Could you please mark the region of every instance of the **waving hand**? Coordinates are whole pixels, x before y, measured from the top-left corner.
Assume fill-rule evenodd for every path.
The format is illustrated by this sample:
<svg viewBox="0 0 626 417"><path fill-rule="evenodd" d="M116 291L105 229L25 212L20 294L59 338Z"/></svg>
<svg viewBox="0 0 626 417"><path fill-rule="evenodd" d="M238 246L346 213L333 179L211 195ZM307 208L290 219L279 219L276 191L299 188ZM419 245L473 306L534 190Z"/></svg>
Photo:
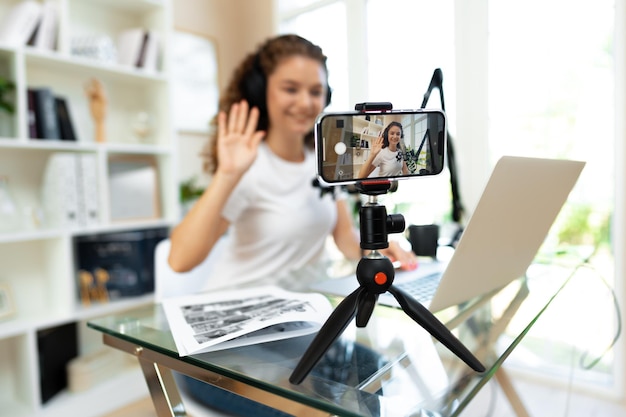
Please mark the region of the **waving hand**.
<svg viewBox="0 0 626 417"><path fill-rule="evenodd" d="M247 102L242 100L241 102L233 104L228 115L224 112L220 112L218 116L218 135L217 139L218 163L217 170L226 175L240 176L244 174L251 165L256 157L258 146L265 134L263 131L256 131L259 115L259 110L255 107L250 110Z"/></svg>

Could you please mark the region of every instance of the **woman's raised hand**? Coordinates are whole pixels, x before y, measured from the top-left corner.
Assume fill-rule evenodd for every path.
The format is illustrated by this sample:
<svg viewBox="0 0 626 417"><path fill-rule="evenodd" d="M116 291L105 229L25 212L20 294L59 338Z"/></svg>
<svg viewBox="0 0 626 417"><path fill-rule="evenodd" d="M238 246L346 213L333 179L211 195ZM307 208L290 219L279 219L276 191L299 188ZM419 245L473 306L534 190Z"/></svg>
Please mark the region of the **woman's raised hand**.
<svg viewBox="0 0 626 417"><path fill-rule="evenodd" d="M372 154L374 155L378 154L381 150L383 146L383 140L382 131L374 141L372 148Z"/></svg>
<svg viewBox="0 0 626 417"><path fill-rule="evenodd" d="M218 165L217 170L224 174L231 175L241 175L246 172L256 158L258 146L266 132L256 130L259 117L259 111L255 106L250 110L247 101L243 100L233 104L228 115L223 111L218 114L218 135L217 139Z"/></svg>

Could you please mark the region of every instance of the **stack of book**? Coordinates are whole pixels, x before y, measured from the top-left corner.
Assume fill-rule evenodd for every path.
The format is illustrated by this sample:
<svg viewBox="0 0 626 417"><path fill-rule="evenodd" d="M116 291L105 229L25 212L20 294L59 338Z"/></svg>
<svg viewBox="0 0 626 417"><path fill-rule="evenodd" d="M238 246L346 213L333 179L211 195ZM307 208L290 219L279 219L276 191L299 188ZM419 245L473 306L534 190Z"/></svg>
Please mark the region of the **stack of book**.
<svg viewBox="0 0 626 417"><path fill-rule="evenodd" d="M27 89L28 105L29 138L34 139L38 139L65 140L76 141L77 139L69 107L69 103L67 99L63 97L55 95L51 89L47 87Z"/></svg>
<svg viewBox="0 0 626 417"><path fill-rule="evenodd" d="M15 47L29 45L39 49L52 50L56 49L58 29L58 13L57 2L54 0L46 0L44 3L33 0L25 0L14 5L4 17L0 23L0 45Z"/></svg>

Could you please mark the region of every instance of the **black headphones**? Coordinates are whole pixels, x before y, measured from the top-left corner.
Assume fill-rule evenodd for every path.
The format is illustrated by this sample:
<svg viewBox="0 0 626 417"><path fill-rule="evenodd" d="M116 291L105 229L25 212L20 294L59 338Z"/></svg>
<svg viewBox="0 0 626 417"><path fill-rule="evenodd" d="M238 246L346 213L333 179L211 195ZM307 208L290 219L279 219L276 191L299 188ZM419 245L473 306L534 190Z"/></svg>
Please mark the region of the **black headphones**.
<svg viewBox="0 0 626 417"><path fill-rule="evenodd" d="M261 66L260 59L260 51L254 57L253 63L250 69L242 78L240 86L240 90L243 98L249 103L250 107L257 107L260 111L260 115L258 125L258 130L265 130L268 128L269 120L267 105L267 78ZM330 87L327 84L326 105L330 104L332 92Z"/></svg>

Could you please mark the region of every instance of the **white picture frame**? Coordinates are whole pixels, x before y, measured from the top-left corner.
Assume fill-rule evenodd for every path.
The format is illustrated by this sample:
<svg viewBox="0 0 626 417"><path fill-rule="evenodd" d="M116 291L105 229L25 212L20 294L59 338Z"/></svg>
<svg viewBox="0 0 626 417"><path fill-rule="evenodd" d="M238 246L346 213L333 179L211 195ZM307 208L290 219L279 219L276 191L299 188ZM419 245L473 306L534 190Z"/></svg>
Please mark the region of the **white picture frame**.
<svg viewBox="0 0 626 417"><path fill-rule="evenodd" d="M108 169L109 185L110 217L112 221L146 220L159 218L161 211L156 160L150 156L114 156L109 159Z"/></svg>
<svg viewBox="0 0 626 417"><path fill-rule="evenodd" d="M206 36L187 31L175 30L172 36L172 82L173 120L176 131L184 133L209 133L209 121L217 114L219 95L217 49L215 42Z"/></svg>
<svg viewBox="0 0 626 417"><path fill-rule="evenodd" d="M16 313L15 305L12 294L11 288L8 283L0 283L0 320L7 318L11 316Z"/></svg>

